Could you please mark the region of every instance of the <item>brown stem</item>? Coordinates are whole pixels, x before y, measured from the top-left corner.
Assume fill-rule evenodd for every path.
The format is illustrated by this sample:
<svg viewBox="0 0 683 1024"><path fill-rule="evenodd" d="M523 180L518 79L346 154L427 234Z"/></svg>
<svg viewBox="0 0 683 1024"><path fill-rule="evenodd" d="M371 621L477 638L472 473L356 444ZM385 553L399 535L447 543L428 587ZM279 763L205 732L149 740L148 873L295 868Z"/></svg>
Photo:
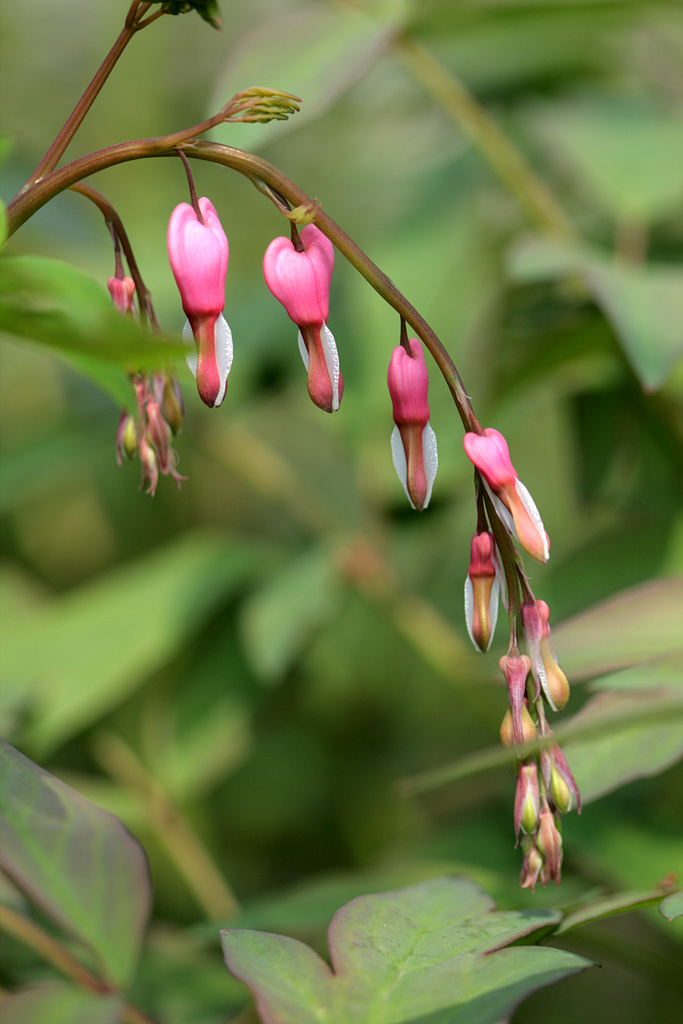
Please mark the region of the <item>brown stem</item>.
<svg viewBox="0 0 683 1024"><path fill-rule="evenodd" d="M100 995L116 994L116 990L92 973L60 942L39 925L15 909L0 903L0 928L32 949L66 976L88 991ZM123 1020L128 1024L154 1024L154 1021L138 1008L126 1003L123 1008Z"/></svg>
<svg viewBox="0 0 683 1024"><path fill-rule="evenodd" d="M482 434L482 429L476 418L462 381L451 358L430 326L393 283L369 258L349 236L297 186L278 169L259 157L228 146L196 140L194 136L221 121L221 114L209 121L170 136L129 141L92 153L56 170L17 195L7 207L8 229L10 235L35 212L56 195L82 178L116 164L144 158L175 156L180 147L190 157L224 165L244 175L286 215L289 209L282 200L294 207L309 205L314 212L313 223L325 233L339 251L359 272L387 303L393 307L415 331L430 352L441 372L452 395L466 431Z"/></svg>
<svg viewBox="0 0 683 1024"><path fill-rule="evenodd" d="M191 201L192 206L199 223L203 225L204 221L203 215L200 208L193 176L188 159L182 150L178 149L177 152L183 163L187 178Z"/></svg>
<svg viewBox="0 0 683 1024"><path fill-rule="evenodd" d="M92 201L101 211L107 224L112 226L124 252L136 289L140 306L141 319L143 323L149 318L155 329L161 333L151 302L151 294L145 285L140 273L127 233L119 216L114 208L104 196L92 187L82 182L70 186L70 190L83 195Z"/></svg>
<svg viewBox="0 0 683 1024"><path fill-rule="evenodd" d="M24 186L22 192L54 169L77 131L126 47L136 33L165 12L159 11L144 22L140 20L153 4L146 2L141 4L139 0L133 0L127 16L124 27L90 83L38 166Z"/></svg>

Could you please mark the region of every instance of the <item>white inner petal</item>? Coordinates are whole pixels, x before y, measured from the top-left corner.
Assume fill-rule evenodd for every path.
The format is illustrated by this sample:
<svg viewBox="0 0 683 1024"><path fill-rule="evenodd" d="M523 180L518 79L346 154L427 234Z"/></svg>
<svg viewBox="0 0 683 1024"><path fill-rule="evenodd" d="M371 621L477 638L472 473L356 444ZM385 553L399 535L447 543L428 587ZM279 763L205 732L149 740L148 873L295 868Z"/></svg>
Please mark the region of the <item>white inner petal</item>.
<svg viewBox="0 0 683 1024"><path fill-rule="evenodd" d="M482 480L496 511L499 518L506 528L509 534L518 540L513 518L506 506L503 503L491 490L487 482L482 475Z"/></svg>
<svg viewBox="0 0 683 1024"><path fill-rule="evenodd" d="M471 640L478 652L480 649L474 638L472 628L473 622L474 606L473 585L471 579L468 575L465 581L464 592L464 606L467 629Z"/></svg>
<svg viewBox="0 0 683 1024"><path fill-rule="evenodd" d="M186 353L186 361L189 368L196 379L197 373L198 355L196 349L192 329L189 320L186 320L182 333L182 338L188 350Z"/></svg>
<svg viewBox="0 0 683 1024"><path fill-rule="evenodd" d="M223 315L219 314L215 324L214 333L214 340L217 368L219 373L220 387L214 407L218 407L222 402L225 396L227 384L227 379L233 360L233 345L231 331Z"/></svg>
<svg viewBox="0 0 683 1024"><path fill-rule="evenodd" d="M412 508L416 508L410 496L407 485L407 464L404 447L399 428L395 425L391 437L391 446L393 463L399 479L403 486Z"/></svg>
<svg viewBox="0 0 683 1024"><path fill-rule="evenodd" d="M500 587L498 577L493 581L490 598L490 621L491 625L489 642L487 646L487 652L490 647L493 639L497 622L499 602Z"/></svg>
<svg viewBox="0 0 683 1024"><path fill-rule="evenodd" d="M533 500L528 490L518 478L515 482L515 486L522 503L537 529L542 539L544 557L544 561L547 561L549 557L549 548L546 534L541 517Z"/></svg>
<svg viewBox="0 0 683 1024"><path fill-rule="evenodd" d="M339 395L340 364L335 339L326 324L322 324L321 339L322 347L329 378L332 384L333 394L332 411L339 410Z"/></svg>
<svg viewBox="0 0 683 1024"><path fill-rule="evenodd" d="M301 331L298 331L298 340L299 350L307 373L308 372L309 364L309 356Z"/></svg>
<svg viewBox="0 0 683 1024"><path fill-rule="evenodd" d="M436 435L428 422L423 431L422 439L423 455L423 461L427 485L427 491L423 509L428 507L431 497L433 485L437 471L438 465L438 459Z"/></svg>

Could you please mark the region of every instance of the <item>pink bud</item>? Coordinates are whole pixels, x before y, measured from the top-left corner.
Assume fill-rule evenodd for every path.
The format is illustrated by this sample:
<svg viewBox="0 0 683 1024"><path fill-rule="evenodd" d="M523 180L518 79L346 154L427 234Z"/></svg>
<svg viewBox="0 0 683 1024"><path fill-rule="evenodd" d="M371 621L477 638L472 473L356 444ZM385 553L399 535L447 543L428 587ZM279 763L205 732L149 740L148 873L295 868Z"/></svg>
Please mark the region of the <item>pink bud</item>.
<svg viewBox="0 0 683 1024"><path fill-rule="evenodd" d="M486 428L483 435L470 432L465 434L463 442L467 456L482 476L500 517L510 531L516 535L523 548L533 557L542 562L547 562L549 555L549 542L538 511L528 491L518 478L510 459L508 445L502 434L493 428Z"/></svg>
<svg viewBox="0 0 683 1024"><path fill-rule="evenodd" d="M542 879L544 886L550 878L559 886L561 878L561 868L563 856L562 845L562 838L557 826L554 815L549 806L547 799L543 797L541 802L540 821L536 841L545 861Z"/></svg>
<svg viewBox="0 0 683 1024"><path fill-rule="evenodd" d="M192 206L183 202L175 208L170 219L167 238L169 258L174 277L180 291L183 308L188 320L182 335L187 342L194 339L198 356L188 356L186 360L197 380L200 397L210 407L217 407L223 401L233 357L232 335L222 315L225 301L224 293L229 254L228 242L213 205L207 198L201 198L198 205L205 223L200 222Z"/></svg>
<svg viewBox="0 0 683 1024"><path fill-rule="evenodd" d="M526 679L531 667L530 659L525 655L512 654L502 657L499 662L500 671L504 674L508 688L509 703L512 715L512 735L514 746L522 746L525 741L525 733L523 713L525 707L524 700L526 689Z"/></svg>
<svg viewBox="0 0 683 1024"><path fill-rule="evenodd" d="M570 694L570 688L567 678L558 663L553 644L549 623L549 609L547 604L539 599L536 603L541 618L542 632L540 643L540 653L545 671L549 704L553 705L557 711L562 711L567 704Z"/></svg>
<svg viewBox="0 0 683 1024"><path fill-rule="evenodd" d="M291 240L283 236L273 240L267 248L263 262L264 277L269 290L284 307L290 318L299 328L299 348L307 372L309 396L317 406L328 412L336 411L339 407L344 387L335 340L327 325L329 310L329 292L334 259L334 250L331 241L314 225L306 225L300 235L304 251L299 253Z"/></svg>
<svg viewBox="0 0 683 1024"><path fill-rule="evenodd" d="M110 277L107 283L115 308L123 315L135 315L135 308L133 300L135 292L135 284L132 278L127 277Z"/></svg>
<svg viewBox="0 0 683 1024"><path fill-rule="evenodd" d="M495 542L492 534L488 532L474 534L471 546L471 560L465 587L465 616L469 635L476 648L481 651L487 651L492 641L498 614L499 585L493 560L495 549Z"/></svg>
<svg viewBox="0 0 683 1024"><path fill-rule="evenodd" d="M544 859L536 844L535 839L531 836L526 836L523 842L523 847L524 855L520 883L523 888L529 888L533 891L544 867Z"/></svg>
<svg viewBox="0 0 683 1024"><path fill-rule="evenodd" d="M411 505L421 511L428 506L438 465L436 437L429 423L428 386L428 373L421 344L415 337L408 340L410 355L402 345L397 346L392 353L387 378L395 424L391 439L393 462Z"/></svg>

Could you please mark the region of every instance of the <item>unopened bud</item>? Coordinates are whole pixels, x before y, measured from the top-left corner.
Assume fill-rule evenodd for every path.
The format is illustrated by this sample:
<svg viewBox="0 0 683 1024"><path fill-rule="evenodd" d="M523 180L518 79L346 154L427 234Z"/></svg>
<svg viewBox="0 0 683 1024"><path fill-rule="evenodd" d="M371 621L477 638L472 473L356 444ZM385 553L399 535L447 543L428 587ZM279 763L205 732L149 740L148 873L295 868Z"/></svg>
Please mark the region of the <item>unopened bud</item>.
<svg viewBox="0 0 683 1024"><path fill-rule="evenodd" d="M169 376L165 378L163 391L162 404L162 414L174 435L178 433L182 426L184 418L184 408L179 384L176 378Z"/></svg>
<svg viewBox="0 0 683 1024"><path fill-rule="evenodd" d="M545 864L543 856L539 850L533 837L530 835L523 840L523 849L524 855L520 883L523 888L529 888L533 891Z"/></svg>
<svg viewBox="0 0 683 1024"><path fill-rule="evenodd" d="M138 448L138 442L136 428L134 419L124 409L121 414L117 431L116 444L116 453L118 465L122 465L123 457L124 453L129 460L133 458Z"/></svg>
<svg viewBox="0 0 683 1024"><path fill-rule="evenodd" d="M555 817L548 804L547 800L543 798L541 807L540 820L537 837L537 844L544 858L547 871L547 879L544 874L543 883L551 879L559 885L561 878L561 868L563 855L562 850L562 838L556 823Z"/></svg>
<svg viewBox="0 0 683 1024"><path fill-rule="evenodd" d="M523 707L521 715L522 719L522 741L524 745L533 743L537 738L537 729L525 703ZM500 729L500 736L502 744L507 747L511 747L515 745L513 737L513 725L512 710L508 708L502 722Z"/></svg>
<svg viewBox="0 0 683 1024"><path fill-rule="evenodd" d="M488 650L492 642L498 611L499 586L493 561L495 546L493 535L487 532L481 532L474 535L471 546L471 559L465 586L465 608L466 622L470 638L477 649L484 652Z"/></svg>
<svg viewBox="0 0 683 1024"><path fill-rule="evenodd" d="M531 667L530 657L515 653L501 657L499 666L505 677L508 688L508 694L512 718L512 736L514 745L519 746L525 742L523 720L523 714L525 706L526 679Z"/></svg>
<svg viewBox="0 0 683 1024"><path fill-rule="evenodd" d="M575 779L557 743L551 742L547 748L540 750L540 765L546 789L555 807L562 813L567 813L576 805L579 814L581 810L581 796ZM552 731L546 727L544 737L553 737Z"/></svg>
<svg viewBox="0 0 683 1024"><path fill-rule="evenodd" d="M514 813L515 835L519 836L520 830L527 834L534 833L538 827L540 804L540 797L536 763L524 764L520 767L517 784Z"/></svg>

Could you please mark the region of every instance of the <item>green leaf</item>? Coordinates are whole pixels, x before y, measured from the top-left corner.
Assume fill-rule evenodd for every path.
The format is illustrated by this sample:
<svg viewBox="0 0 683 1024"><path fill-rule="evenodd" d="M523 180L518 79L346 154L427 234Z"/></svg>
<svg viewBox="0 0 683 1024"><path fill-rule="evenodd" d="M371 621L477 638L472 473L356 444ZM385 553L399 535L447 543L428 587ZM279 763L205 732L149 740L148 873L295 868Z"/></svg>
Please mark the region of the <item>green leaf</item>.
<svg viewBox="0 0 683 1024"><path fill-rule="evenodd" d="M302 111L289 121L272 121L268 125L224 124L213 130L215 140L253 152L284 132L320 116L374 64L405 17L406 7L404 0L385 0L369 14L352 5L307 4L281 15L265 19L253 30L241 38L229 55L210 102L210 111L213 115L235 94L248 86L258 85L283 90L303 99Z"/></svg>
<svg viewBox="0 0 683 1024"><path fill-rule="evenodd" d="M645 390L654 391L663 384L676 363L683 355L683 271L680 267L651 264L641 267L605 263L591 265L587 271L588 285L597 303L614 328L626 356Z"/></svg>
<svg viewBox="0 0 683 1024"><path fill-rule="evenodd" d="M244 545L232 546L203 535L191 535L113 571L106 576L48 604L5 638L1 672L8 690L32 688L34 719L24 738L32 748L44 753L125 699L155 669L174 655L220 599L240 585L256 564L256 554Z"/></svg>
<svg viewBox="0 0 683 1024"><path fill-rule="evenodd" d="M128 369L143 366L147 368L163 367L168 359L185 355L181 341L172 342L144 332L133 318L122 316L116 312L105 288L81 271L61 261L23 255L0 257L0 329L16 337L30 339L69 355L79 355L101 360Z"/></svg>
<svg viewBox="0 0 683 1024"><path fill-rule="evenodd" d="M104 978L117 985L129 984L136 967L149 912L151 896L147 860L141 848L116 817L100 809L0 739L0 866L19 889L61 929L86 944L96 957Z"/></svg>
<svg viewBox="0 0 683 1024"><path fill-rule="evenodd" d="M532 991L583 970L591 963L581 957L555 949L531 947L502 948L558 921L554 911L495 912L495 903L467 878L440 878L392 892L357 897L335 914L328 933L332 969L304 943L280 935L229 929L221 933L227 967L253 990L264 1024L373 1024L381 1021L444 1024L495 1024L508 1017L516 1005Z"/></svg>
<svg viewBox="0 0 683 1024"><path fill-rule="evenodd" d="M681 647L681 623L683 619L683 577L669 577L644 583L620 593L553 628L553 641L561 665L570 680L593 677L660 657Z"/></svg>
<svg viewBox="0 0 683 1024"><path fill-rule="evenodd" d="M49 982L27 988L4 998L0 1003L0 1024L75 1024L121 1024L123 1017L123 1004L118 996L98 996L78 990L66 984L58 982Z"/></svg>
<svg viewBox="0 0 683 1024"><path fill-rule="evenodd" d="M683 354L683 272L679 266L664 264L631 265L613 260L596 248L566 244L530 238L513 247L508 254L508 265L512 278L522 283L563 278L581 278L613 329L627 359L644 389L654 391L664 383Z"/></svg>
<svg viewBox="0 0 683 1024"><path fill-rule="evenodd" d="M683 916L683 891L679 891L669 895L662 900L658 908L660 914L667 920L672 921Z"/></svg>
<svg viewBox="0 0 683 1024"><path fill-rule="evenodd" d="M245 606L242 624L246 651L255 672L265 681L274 682L282 677L302 650L316 627L329 620L338 604L341 587L331 551L314 548L288 565L282 573L249 599Z"/></svg>
<svg viewBox="0 0 683 1024"><path fill-rule="evenodd" d="M652 890L646 891L632 891L614 894L595 899L568 911L553 935L558 935L591 922L640 909L655 903L660 903L660 913L662 902L662 887L656 887Z"/></svg>
<svg viewBox="0 0 683 1024"><path fill-rule="evenodd" d="M623 97L590 95L535 107L524 116L548 148L552 157L562 162L563 169L573 171L579 182L607 212L619 219L639 223L657 220L677 211L683 198L683 120L679 113L659 109L647 101Z"/></svg>

